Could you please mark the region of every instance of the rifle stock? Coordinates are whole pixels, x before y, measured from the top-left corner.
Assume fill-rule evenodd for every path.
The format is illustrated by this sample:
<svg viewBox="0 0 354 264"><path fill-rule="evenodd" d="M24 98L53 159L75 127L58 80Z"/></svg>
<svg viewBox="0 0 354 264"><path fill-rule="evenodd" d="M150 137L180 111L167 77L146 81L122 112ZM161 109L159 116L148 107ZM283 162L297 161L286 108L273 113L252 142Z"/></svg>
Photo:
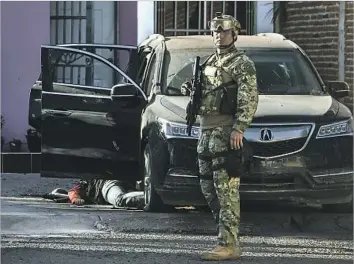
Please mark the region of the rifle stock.
<svg viewBox="0 0 354 264"><path fill-rule="evenodd" d="M187 106L187 114L186 118L187 122L187 130L188 136L191 136L191 131L192 127L196 120L198 110L200 105L201 97L201 76L200 61L200 57L198 56L197 55L194 62L193 73L192 87L190 95L190 101Z"/></svg>

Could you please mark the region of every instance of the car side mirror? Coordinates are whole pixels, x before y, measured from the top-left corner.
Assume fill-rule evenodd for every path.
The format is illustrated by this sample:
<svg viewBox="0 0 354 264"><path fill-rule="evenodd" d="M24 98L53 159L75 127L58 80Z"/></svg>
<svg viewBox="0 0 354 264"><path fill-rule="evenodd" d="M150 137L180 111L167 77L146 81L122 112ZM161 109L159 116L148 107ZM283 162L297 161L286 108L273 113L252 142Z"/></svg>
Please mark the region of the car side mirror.
<svg viewBox="0 0 354 264"><path fill-rule="evenodd" d="M328 90L331 95L332 96L337 99L345 97L350 95L349 94L350 90L349 91L349 86L346 82L340 81L328 81L327 84Z"/></svg>
<svg viewBox="0 0 354 264"><path fill-rule="evenodd" d="M112 100L114 100L120 98L133 97L137 96L137 90L135 86L133 84L129 83L122 83L124 84L120 84L114 85L111 89L111 96Z"/></svg>

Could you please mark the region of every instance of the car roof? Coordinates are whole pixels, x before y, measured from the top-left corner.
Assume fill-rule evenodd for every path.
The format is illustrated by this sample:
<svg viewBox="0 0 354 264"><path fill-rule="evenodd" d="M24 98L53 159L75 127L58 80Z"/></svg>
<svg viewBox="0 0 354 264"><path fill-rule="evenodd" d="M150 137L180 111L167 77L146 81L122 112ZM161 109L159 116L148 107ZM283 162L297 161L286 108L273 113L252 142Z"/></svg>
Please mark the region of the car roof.
<svg viewBox="0 0 354 264"><path fill-rule="evenodd" d="M239 48L257 48L292 49L296 48L294 44L283 36L279 34L273 33L266 35L239 35L237 40L234 45ZM190 35L188 36L179 36L165 37L165 41L167 50L183 50L194 49L214 49L215 47L213 43L211 35Z"/></svg>

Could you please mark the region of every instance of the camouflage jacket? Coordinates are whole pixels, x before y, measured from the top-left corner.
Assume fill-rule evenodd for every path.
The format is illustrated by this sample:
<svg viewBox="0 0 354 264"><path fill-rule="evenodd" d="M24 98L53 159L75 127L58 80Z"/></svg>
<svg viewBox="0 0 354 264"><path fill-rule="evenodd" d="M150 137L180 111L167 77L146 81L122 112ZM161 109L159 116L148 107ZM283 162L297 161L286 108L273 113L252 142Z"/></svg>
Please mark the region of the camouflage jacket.
<svg viewBox="0 0 354 264"><path fill-rule="evenodd" d="M234 129L243 133L251 123L258 106L258 94L256 76L256 70L253 61L248 58L244 53L237 50L233 45L231 48L221 54L215 53L203 64L202 97L201 106L199 112L201 119L210 116L216 117L221 115L219 111L222 94L222 90L213 91L214 88L222 84L228 84L226 87L238 89L237 94L237 98L235 98L236 109L234 118L230 117L229 119ZM220 121L221 125L227 124L222 121Z"/></svg>

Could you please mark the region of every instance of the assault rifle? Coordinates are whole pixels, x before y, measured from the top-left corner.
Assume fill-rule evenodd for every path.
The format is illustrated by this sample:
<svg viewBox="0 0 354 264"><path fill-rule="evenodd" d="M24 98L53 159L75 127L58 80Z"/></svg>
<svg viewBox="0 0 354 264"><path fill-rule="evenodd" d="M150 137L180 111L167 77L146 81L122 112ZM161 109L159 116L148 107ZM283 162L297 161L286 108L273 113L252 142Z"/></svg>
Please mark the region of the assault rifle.
<svg viewBox="0 0 354 264"><path fill-rule="evenodd" d="M201 98L202 94L201 93L201 76L200 61L200 57L196 56L194 63L193 73L192 86L190 93L190 100L187 106L186 112L187 116L186 115L187 125L187 130L188 136L190 136L192 127L196 120L198 110L200 106Z"/></svg>

